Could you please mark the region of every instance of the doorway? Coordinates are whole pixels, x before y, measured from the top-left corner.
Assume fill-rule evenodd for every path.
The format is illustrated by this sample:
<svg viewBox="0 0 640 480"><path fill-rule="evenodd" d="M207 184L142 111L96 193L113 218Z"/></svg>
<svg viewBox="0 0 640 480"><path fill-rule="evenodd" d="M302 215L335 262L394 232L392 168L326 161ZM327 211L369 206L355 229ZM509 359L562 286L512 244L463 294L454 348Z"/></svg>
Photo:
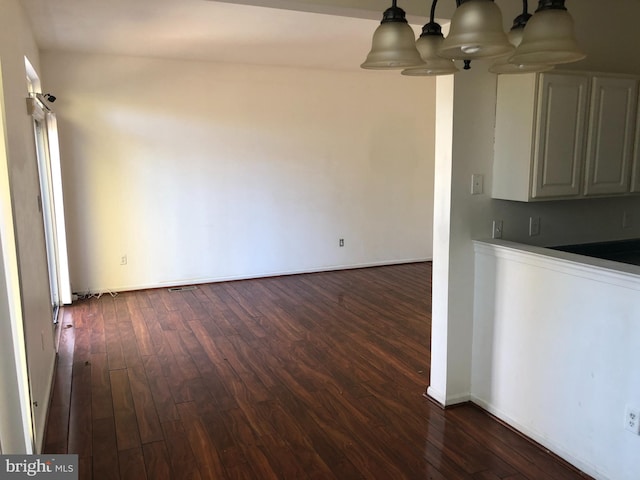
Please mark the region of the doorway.
<svg viewBox="0 0 640 480"><path fill-rule="evenodd" d="M71 295L68 268L68 259L66 245L66 237L60 160L58 146L57 121L51 105L53 97L40 94L40 82L35 72L26 59L27 83L30 95L29 102L30 113L33 119L35 147L40 188L39 207L43 219L44 235L49 281L51 308L51 316L53 323L57 323L59 309L64 304L71 303Z"/></svg>
<svg viewBox="0 0 640 480"><path fill-rule="evenodd" d="M50 295L53 322L57 324L57 317L59 309L61 305L59 291L59 282L57 254L58 249L55 232L55 206L53 201L51 171L50 173L49 149L45 123L45 118L40 118L34 115L34 129L40 188L39 206L43 219L49 279Z"/></svg>

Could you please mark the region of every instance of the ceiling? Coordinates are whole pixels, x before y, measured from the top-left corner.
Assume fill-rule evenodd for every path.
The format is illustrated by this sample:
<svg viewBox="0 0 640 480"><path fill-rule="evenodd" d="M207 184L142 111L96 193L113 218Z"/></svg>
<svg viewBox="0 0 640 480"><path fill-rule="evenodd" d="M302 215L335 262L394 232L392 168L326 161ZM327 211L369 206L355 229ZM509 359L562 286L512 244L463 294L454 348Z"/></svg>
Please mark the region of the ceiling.
<svg viewBox="0 0 640 480"><path fill-rule="evenodd" d="M220 62L336 69L356 69L368 53L372 34L380 20L373 20L202 0L21 0L31 22L38 45L43 50L84 52Z"/></svg>

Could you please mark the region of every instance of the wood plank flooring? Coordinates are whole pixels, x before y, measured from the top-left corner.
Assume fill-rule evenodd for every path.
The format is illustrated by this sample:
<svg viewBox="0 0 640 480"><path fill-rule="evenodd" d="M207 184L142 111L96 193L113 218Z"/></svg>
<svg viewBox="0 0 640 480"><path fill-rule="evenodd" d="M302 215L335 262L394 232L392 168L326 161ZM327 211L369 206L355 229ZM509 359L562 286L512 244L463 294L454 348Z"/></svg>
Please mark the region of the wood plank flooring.
<svg viewBox="0 0 640 480"><path fill-rule="evenodd" d="M173 292L163 289L129 292L82 301L63 309L58 365L45 442L46 453L77 453L80 458L80 479L266 479L385 479L478 479L530 480L588 478L503 426L472 404L444 411L421 396L429 382L430 339L430 263L393 266L202 285L191 291Z"/></svg>

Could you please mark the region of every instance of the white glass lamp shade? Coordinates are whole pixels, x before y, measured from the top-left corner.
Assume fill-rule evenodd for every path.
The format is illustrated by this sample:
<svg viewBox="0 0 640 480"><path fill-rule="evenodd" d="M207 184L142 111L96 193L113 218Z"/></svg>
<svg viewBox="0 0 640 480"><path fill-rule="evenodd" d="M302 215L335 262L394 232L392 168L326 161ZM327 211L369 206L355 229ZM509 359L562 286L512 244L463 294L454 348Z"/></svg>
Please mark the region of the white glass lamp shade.
<svg viewBox="0 0 640 480"><path fill-rule="evenodd" d="M411 76L431 76L452 74L459 71L453 60L440 57L436 54L445 38L440 34L423 34L416 42L416 47L420 54L425 66L412 67L401 71L402 75Z"/></svg>
<svg viewBox="0 0 640 480"><path fill-rule="evenodd" d="M496 60L494 64L489 68L489 72L500 74L516 74L540 72L548 71L554 69L553 65L543 64L519 64L509 63L511 55L509 54ZM516 47L518 47L522 40L524 27L515 27L509 32L508 37L509 41Z"/></svg>
<svg viewBox="0 0 640 480"><path fill-rule="evenodd" d="M380 24L374 33L373 37L371 50L361 68L368 69L398 69L421 65L423 64L420 55L417 50L414 31L407 23L394 21Z"/></svg>
<svg viewBox="0 0 640 480"><path fill-rule="evenodd" d="M575 62L587 57L580 49L575 38L573 19L565 9L547 9L537 11L529 21L524 30L522 42L508 62L520 65L533 64L547 64L552 65Z"/></svg>
<svg viewBox="0 0 640 480"><path fill-rule="evenodd" d="M512 52L514 48L509 42L503 28L503 21L500 9L492 0L468 0L456 9L451 22L450 32L443 42L438 54L444 58L468 60L500 56Z"/></svg>

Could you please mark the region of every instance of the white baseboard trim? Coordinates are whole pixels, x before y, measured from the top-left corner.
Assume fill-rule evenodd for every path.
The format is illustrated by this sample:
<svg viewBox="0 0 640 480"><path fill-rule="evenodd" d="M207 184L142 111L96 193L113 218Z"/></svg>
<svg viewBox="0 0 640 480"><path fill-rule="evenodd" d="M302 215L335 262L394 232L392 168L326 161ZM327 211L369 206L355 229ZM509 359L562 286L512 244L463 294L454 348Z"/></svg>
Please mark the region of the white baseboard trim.
<svg viewBox="0 0 640 480"><path fill-rule="evenodd" d="M507 414L486 401L472 394L470 397L471 402L482 408L524 435L563 459L583 472L591 476L597 480L614 480L602 472L595 466L576 457L559 445L535 431L523 425Z"/></svg>
<svg viewBox="0 0 640 480"><path fill-rule="evenodd" d="M54 381L58 363L57 349L55 350L53 362L51 362L50 370L48 378L46 401L44 408L45 409L44 416L44 422L42 425L41 431L36 431L36 434L34 438L35 448L36 449L35 454L41 454L43 450L47 426L47 422L49 417L50 409L53 396ZM36 419L34 419L34 427L36 427Z"/></svg>
<svg viewBox="0 0 640 480"><path fill-rule="evenodd" d="M255 274L203 277L185 279L163 280L156 283L123 285L96 287L87 289L85 288L74 289L74 293L85 294L89 293L94 294L102 294L112 292L118 292L160 288L176 287L188 285L214 283L230 281L275 277L282 276L345 270L383 266L399 265L411 263L416 263L432 261L432 258L417 258L413 259L406 259L361 263L357 264L335 265L319 267L313 267L306 269L255 273Z"/></svg>
<svg viewBox="0 0 640 480"><path fill-rule="evenodd" d="M442 393L430 386L428 386L425 394L437 403L442 407L443 407L444 409L446 400L444 395Z"/></svg>
<svg viewBox="0 0 640 480"><path fill-rule="evenodd" d="M427 388L426 395L443 407L443 408L470 401L470 395L467 393L454 395L450 396L446 396L441 392L430 386Z"/></svg>
<svg viewBox="0 0 640 480"><path fill-rule="evenodd" d="M464 394L459 394L448 396L446 400L446 406L452 406L458 404L469 402L471 399L471 397L469 393L462 393Z"/></svg>

